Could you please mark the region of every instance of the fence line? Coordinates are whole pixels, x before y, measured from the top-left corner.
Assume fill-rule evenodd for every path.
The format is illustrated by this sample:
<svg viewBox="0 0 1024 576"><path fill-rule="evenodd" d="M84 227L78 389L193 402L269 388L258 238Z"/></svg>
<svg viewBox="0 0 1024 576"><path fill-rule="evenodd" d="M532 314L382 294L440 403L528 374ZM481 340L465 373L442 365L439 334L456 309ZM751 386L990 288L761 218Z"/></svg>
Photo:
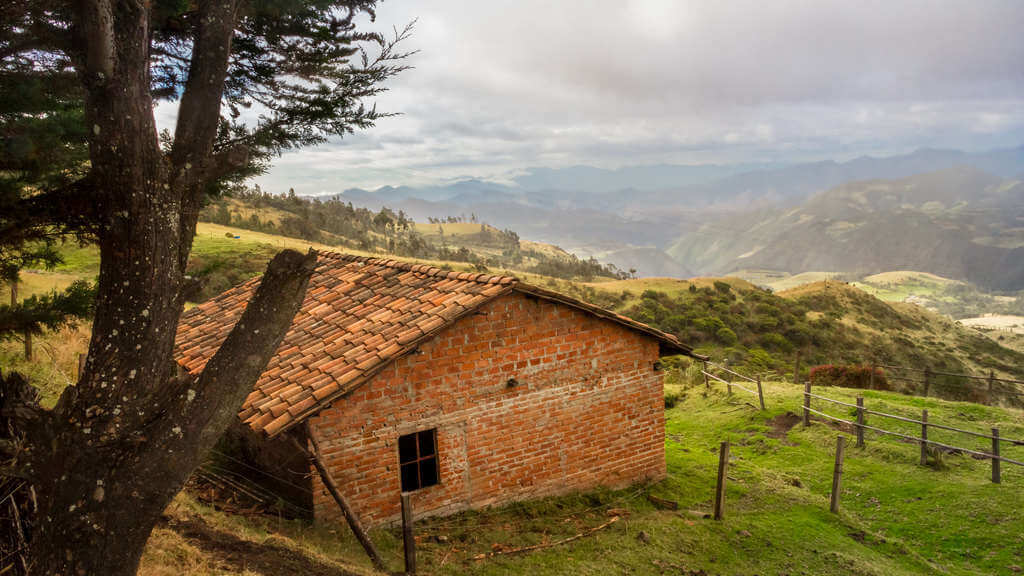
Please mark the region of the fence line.
<svg viewBox="0 0 1024 576"><path fill-rule="evenodd" d="M920 442L962 452L968 453L984 457L988 459L993 459L1012 463L1024 467L1024 463L1001 456L966 448L949 445L932 440L904 434L879 428L865 424L859 424L856 422L839 418L817 410L813 408L805 408L811 412L831 420L874 431L884 434L900 437L909 440L920 443ZM929 422L928 427L934 427Z"/></svg>
<svg viewBox="0 0 1024 576"><path fill-rule="evenodd" d="M725 384L729 386L738 388L756 396L758 393L737 383L727 381L721 378L709 373L702 371L701 372L707 376L715 380Z"/></svg>
<svg viewBox="0 0 1024 576"><path fill-rule="evenodd" d="M863 366L871 366L871 377L873 382L876 369L885 369L884 378L891 381L909 384L919 388L913 393L927 397L934 391L941 397L953 399L966 399L991 405L1000 399L1019 405L1024 399L1024 391L1018 389L1018 385L1024 385L1024 380L994 376L994 371L990 370L988 375L978 375L896 365L863 362ZM800 362L799 353L794 363L794 382L798 382ZM975 385L973 383L987 383L987 387ZM958 382L949 380L957 378L965 379Z"/></svg>
<svg viewBox="0 0 1024 576"><path fill-rule="evenodd" d="M1002 456L999 452L1000 443L1004 442L1014 446L1024 446L1024 441L1000 437L997 427L992 429L992 435L927 421L925 412L920 420L870 409L863 406L863 397L858 397L856 405L817 394L811 392L811 384L808 380L805 384L804 396L805 426L810 424L809 414L813 413L830 420L853 426L858 432L858 446L862 446L863 430L870 430L881 434L895 436L919 443L922 447L922 464L924 460L924 446L929 445L978 456L991 460L993 467L993 482L999 482L998 462L1006 462L1024 467L1024 462ZM726 384L730 389L734 386L758 397L764 410L763 391L760 375L755 379L706 360L701 372L707 385L710 379ZM991 453L938 442L927 438L927 428L943 430L991 440L993 444ZM868 414L921 426L921 436L913 436L869 425L864 422L864 416ZM812 408L810 402L812 398L857 410L857 421L842 419ZM755 391L709 372L709 366L746 380L756 382L759 390ZM925 373L927 384L929 375L966 376L952 373L934 372L928 369L909 369ZM972 377L988 381L1017 382L1010 379ZM874 365L873 367L896 369L903 367L886 365ZM893 376L893 379L915 380Z"/></svg>
<svg viewBox="0 0 1024 576"><path fill-rule="evenodd" d="M876 364L875 367L890 369L894 369L925 373L929 373L934 375L938 375L967 378L984 381L998 381L1007 383L1024 384L1024 380L1020 380L990 376L980 376L969 374L955 373L908 367L892 365Z"/></svg>
<svg viewBox="0 0 1024 576"><path fill-rule="evenodd" d="M935 423L887 413L871 410L863 408L865 413L894 419L916 424L972 435L988 439L997 439L994 436ZM857 409L862 408L856 405L811 393L804 393L814 398ZM1010 439L1005 437L998 437L999 440L1009 442L1015 445L1024 445L1024 441Z"/></svg>
<svg viewBox="0 0 1024 576"><path fill-rule="evenodd" d="M736 372L724 366L719 365L709 361L708 360L707 364L714 367L724 371L735 376L739 377L751 382L756 382L756 379Z"/></svg>
<svg viewBox="0 0 1024 576"><path fill-rule="evenodd" d="M858 404L852 404L810 392L810 383L808 382L803 393L805 398L803 409L805 413L805 424L809 423L809 412L831 420L852 426L858 431L858 445L862 445L863 429L906 439L918 443L922 446L922 465L925 461L924 446L929 445L944 448L949 450L971 454L991 460L993 468L993 482L999 483L999 462L1006 462L1024 467L1023 462L1000 455L999 448L1001 442L1007 442L1013 445L1024 445L1024 441L1004 438L999 435L998 428L992 428L992 435L956 428L951 426L929 422L926 418L927 414L923 411L921 420L868 409L863 406L863 397L858 397ZM939 442L927 438L927 428L935 428L992 440L993 452L985 452ZM921 426L921 437L913 436L869 425L862 421L865 413ZM831 415L810 406L811 397L817 399L839 405L858 410L857 421L848 420Z"/></svg>

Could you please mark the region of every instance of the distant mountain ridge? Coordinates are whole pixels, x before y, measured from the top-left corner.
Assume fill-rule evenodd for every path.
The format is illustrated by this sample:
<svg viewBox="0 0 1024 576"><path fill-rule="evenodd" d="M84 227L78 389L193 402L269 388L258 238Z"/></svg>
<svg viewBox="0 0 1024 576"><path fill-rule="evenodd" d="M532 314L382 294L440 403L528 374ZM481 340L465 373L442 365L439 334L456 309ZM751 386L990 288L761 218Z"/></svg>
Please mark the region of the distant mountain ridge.
<svg viewBox="0 0 1024 576"><path fill-rule="evenodd" d="M825 161L782 166L770 165L639 166L608 170L584 166L527 169L512 185L471 178L448 185L419 187L387 186L374 191L351 189L343 191L342 198L374 210L386 206L403 210L419 221L452 215L474 215L499 227L515 229L525 237L573 248L578 254L593 254L624 269L635 268L642 277L681 271L704 275L727 272L733 267L728 259L765 250L771 235L756 233L763 218L776 219L779 211L798 209L817 194L854 182L898 179L970 166L998 180L1014 180L1024 175L1024 146L978 153L927 148L894 157L860 157L845 162ZM1016 286L1016 273L989 273L991 266L1016 266L1001 251L973 246L977 231L964 231L960 239L945 233L936 238L937 246L918 246L928 254L946 251L952 260L974 262L970 277L984 277L991 286ZM786 265L788 273L821 268L800 268L812 262L836 260L832 257L810 255L803 259L792 256L783 245L771 259L769 249L757 258ZM698 230L710 231L716 227L732 231L738 228L763 242L745 242L742 252L731 251L738 242L725 238L695 241L691 235ZM910 246L897 267L925 270L966 279L964 266L935 270L914 260ZM899 221L878 217L874 237L891 238L882 231L889 226L899 226ZM847 254L859 244L852 242L835 251ZM912 224L918 216L905 210L898 212ZM879 271L869 262L855 262L857 268ZM979 216L970 225L984 227L984 218ZM965 222L960 218L945 225L956 226ZM939 192L942 186L931 186L927 193ZM939 256L928 255L922 260L937 261ZM997 230L1013 228L1002 222Z"/></svg>
<svg viewBox="0 0 1024 576"><path fill-rule="evenodd" d="M809 270L827 270L864 274L903 269L914 269L971 282L993 290L1017 290L1024 287L1024 184L1019 180L1005 180L973 168L961 167L894 180L871 180L848 183L815 195L796 208L750 211L711 221L680 236L667 251L673 258L690 267L722 274L742 269L780 270L794 273Z"/></svg>

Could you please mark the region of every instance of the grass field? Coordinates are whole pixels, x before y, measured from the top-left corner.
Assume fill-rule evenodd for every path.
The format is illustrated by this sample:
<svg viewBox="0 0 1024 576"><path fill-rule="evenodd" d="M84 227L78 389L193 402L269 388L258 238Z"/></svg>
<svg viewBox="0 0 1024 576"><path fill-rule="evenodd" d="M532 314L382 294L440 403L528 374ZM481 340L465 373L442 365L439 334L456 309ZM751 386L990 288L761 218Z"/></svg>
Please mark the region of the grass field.
<svg viewBox="0 0 1024 576"><path fill-rule="evenodd" d="M650 290L664 293L674 297L689 291L691 285L698 288L713 287L715 282L723 282L735 288L742 289L751 289L755 287L746 280L736 277L709 278L699 277L684 279L661 277L650 277L620 280L603 280L583 284L584 286L609 293L628 293L629 297L621 301L618 307L624 308L639 302L641 294L645 291Z"/></svg>
<svg viewBox="0 0 1024 576"><path fill-rule="evenodd" d="M775 291L787 290L804 284L833 279L841 274L837 272L813 271L796 274L791 274L784 272L761 270L741 270L733 274L754 284L767 287Z"/></svg>
<svg viewBox="0 0 1024 576"><path fill-rule="evenodd" d="M417 222L413 225L416 232L421 233L425 238L432 239L440 238L442 230L445 237L453 237L466 236L478 234L481 230L481 224L468 222L438 223ZM483 225L493 230L495 229L488 225Z"/></svg>
<svg viewBox="0 0 1024 576"><path fill-rule="evenodd" d="M572 495L422 521L417 524L418 558L423 574L472 574L808 574L819 575L1014 574L1024 562L1024 470L1004 464L1003 485L990 484L988 463L965 456L943 455L939 466L919 466L917 445L869 433L865 449L848 448L840 515L827 512L835 439L842 431L816 420L808 430L797 422L801 393L789 384L767 383L767 412L754 411L743 396L728 397L719 389L706 396L702 387L670 390L680 401L667 412L666 450L668 478L653 485ZM299 555L331 574L345 565L367 570L369 565L345 526L317 526L269 517L244 518L216 512L183 494L167 513L172 520L155 534L146 553L143 575L233 573L241 559L190 537L186 527L204 526L205 540L241 539L256 549ZM1024 437L1024 417L1017 411L864 391L868 407L913 417L926 407L932 421L981 431L998 424L1004 437ZM724 522L703 518L711 507L719 441L733 442ZM371 533L392 569L400 568L401 544L396 529L377 529ZM524 554L487 554L563 539L607 523L610 509L621 520L570 543ZM679 502L679 511L659 510L645 498L649 494ZM931 432L937 441L982 448L961 437ZM857 391L829 388L826 395L851 402ZM1009 457L1024 458L1024 447L1003 450ZM888 428L912 432L889 423Z"/></svg>
<svg viewBox="0 0 1024 576"><path fill-rule="evenodd" d="M82 277L78 274L61 272L39 271L21 271L18 292L19 301L34 295L48 293L55 290L60 291ZM0 303L10 303L10 286L3 283L0 287Z"/></svg>
<svg viewBox="0 0 1024 576"><path fill-rule="evenodd" d="M1024 316L1004 315L992 315L980 317L962 319L958 321L963 325L985 329L1010 332L1017 334L1024 334Z"/></svg>
<svg viewBox="0 0 1024 576"><path fill-rule="evenodd" d="M909 271L892 271L868 276L853 284L859 288L883 300L899 302L915 299L936 300L944 299L947 288L963 283L925 272Z"/></svg>

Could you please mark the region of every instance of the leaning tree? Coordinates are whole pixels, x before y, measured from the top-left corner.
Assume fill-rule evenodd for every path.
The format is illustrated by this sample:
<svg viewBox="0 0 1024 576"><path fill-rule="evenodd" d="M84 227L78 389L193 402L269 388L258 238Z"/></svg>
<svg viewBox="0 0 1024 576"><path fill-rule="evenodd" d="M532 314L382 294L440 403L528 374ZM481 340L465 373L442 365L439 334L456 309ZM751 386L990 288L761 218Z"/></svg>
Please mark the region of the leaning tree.
<svg viewBox="0 0 1024 576"><path fill-rule="evenodd" d="M394 48L409 29L388 38L356 29L357 19L372 20L375 0L6 0L0 8L0 71L5 119L15 128L0 134L25 163L68 162L51 178L36 178L30 186L5 186L0 192L0 259L14 258L60 235L97 243L101 257L90 346L83 373L50 410L39 407L24 380L14 373L0 377L0 473L31 493L31 530L17 534L27 551L26 565L33 574L134 574L155 521L229 423L283 336L302 299L316 255L285 251L274 258L237 326L197 379L179 371L171 358L176 327L185 302L196 287L184 273L203 200L226 184L261 171L275 154L370 126L381 114L363 102L383 90L382 82L403 69L403 55ZM163 100L178 106L174 132L158 133L153 107ZM62 135L38 128L41 121L59 119L72 128ZM73 148L80 143L86 152L76 162Z"/></svg>

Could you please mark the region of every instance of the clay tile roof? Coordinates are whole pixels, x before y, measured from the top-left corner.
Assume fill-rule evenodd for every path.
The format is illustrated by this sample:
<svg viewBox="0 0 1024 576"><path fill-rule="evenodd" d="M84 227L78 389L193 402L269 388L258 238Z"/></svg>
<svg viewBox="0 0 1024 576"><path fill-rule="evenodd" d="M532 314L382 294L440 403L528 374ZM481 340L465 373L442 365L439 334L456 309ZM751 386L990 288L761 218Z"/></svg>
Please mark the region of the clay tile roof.
<svg viewBox="0 0 1024 576"><path fill-rule="evenodd" d="M658 341L663 353L693 355L692 350L672 336L631 319L557 293L520 282L514 277L451 272L425 265L321 251L303 303L281 345L243 405L238 417L256 431L274 437L361 385L393 361L415 350L418 345L493 299L515 290L579 309L649 335ZM177 334L174 358L192 374L199 374L238 320L260 281L256 277L182 314Z"/></svg>

